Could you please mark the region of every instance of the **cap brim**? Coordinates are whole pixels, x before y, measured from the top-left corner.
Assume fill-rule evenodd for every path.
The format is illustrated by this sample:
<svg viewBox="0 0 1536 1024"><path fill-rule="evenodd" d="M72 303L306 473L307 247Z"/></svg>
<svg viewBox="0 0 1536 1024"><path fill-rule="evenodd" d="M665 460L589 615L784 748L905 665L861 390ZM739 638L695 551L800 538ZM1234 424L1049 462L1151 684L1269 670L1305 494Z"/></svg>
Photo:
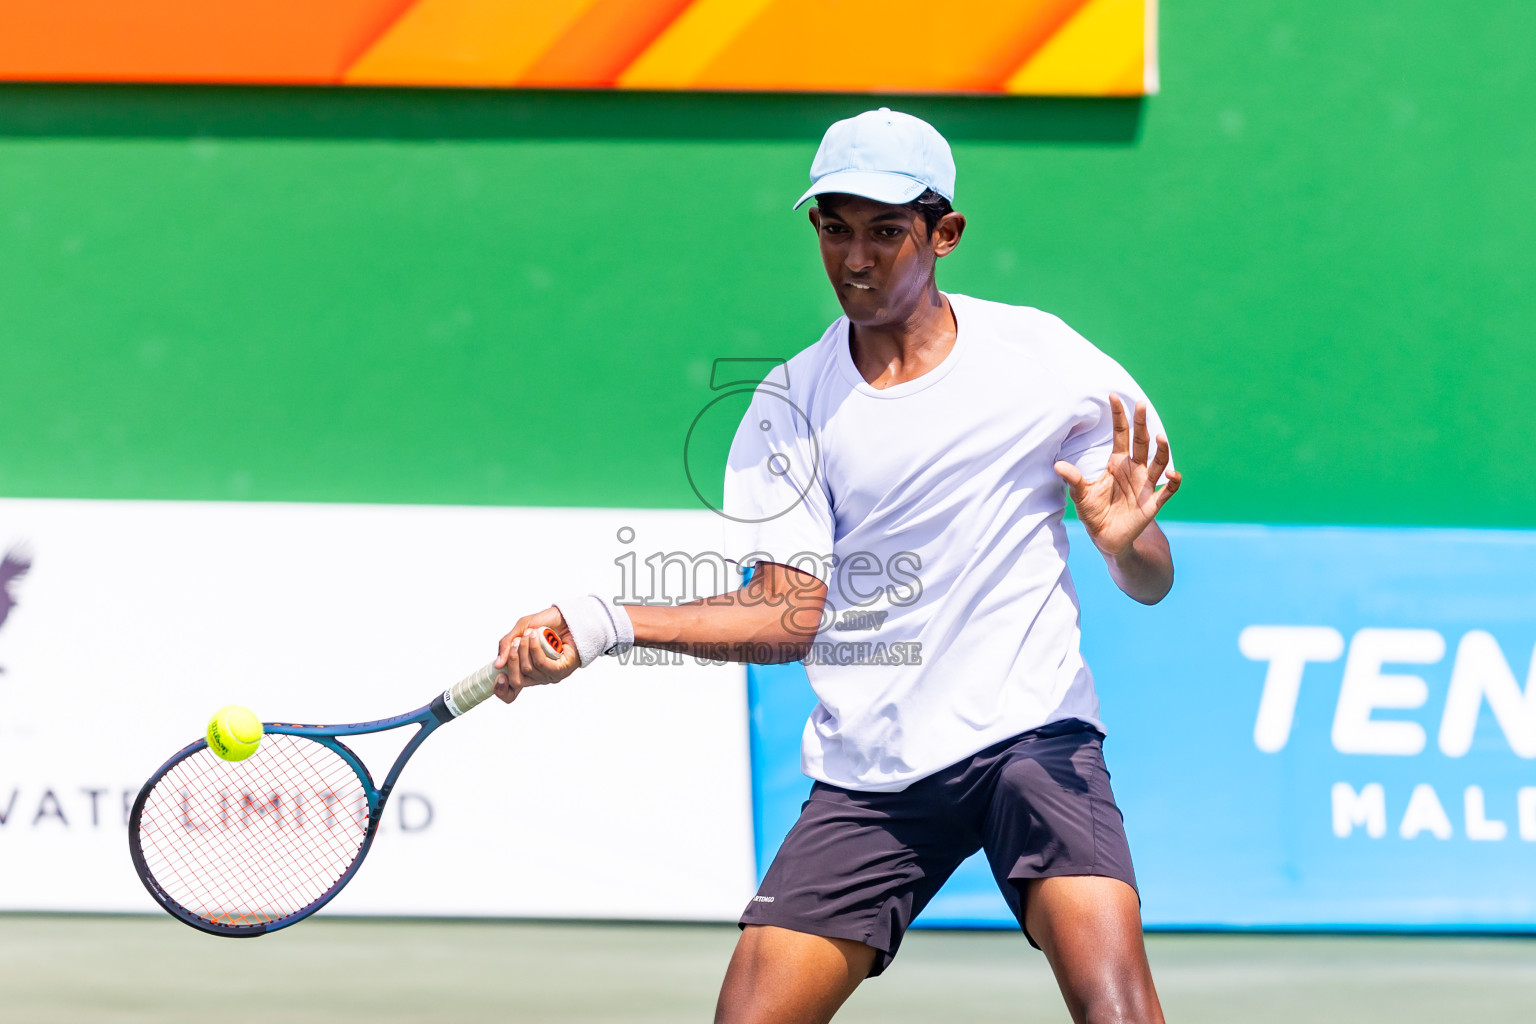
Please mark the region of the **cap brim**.
<svg viewBox="0 0 1536 1024"><path fill-rule="evenodd" d="M894 172L858 170L843 170L826 174L815 182L794 205L793 209L797 209L810 199L821 194L838 193L860 196L878 202L900 205L914 200L928 188L924 183L907 175Z"/></svg>

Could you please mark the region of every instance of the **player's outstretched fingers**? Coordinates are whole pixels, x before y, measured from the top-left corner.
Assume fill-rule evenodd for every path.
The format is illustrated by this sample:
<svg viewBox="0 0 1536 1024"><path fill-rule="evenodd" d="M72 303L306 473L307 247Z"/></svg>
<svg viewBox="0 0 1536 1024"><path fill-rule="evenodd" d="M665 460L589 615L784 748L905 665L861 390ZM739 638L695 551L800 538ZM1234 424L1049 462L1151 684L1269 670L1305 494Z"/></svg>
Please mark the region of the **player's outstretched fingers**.
<svg viewBox="0 0 1536 1024"><path fill-rule="evenodd" d="M1159 510L1178 490L1182 479L1181 473L1176 470L1169 474L1167 482L1156 494L1157 506Z"/></svg>
<svg viewBox="0 0 1536 1024"><path fill-rule="evenodd" d="M1135 407L1133 436L1131 454L1134 462L1143 465L1147 463L1149 451L1148 414L1147 403L1138 400Z"/></svg>
<svg viewBox="0 0 1536 1024"><path fill-rule="evenodd" d="M1112 415L1113 441L1113 454L1127 454L1130 447L1130 434L1128 422L1123 402L1117 394L1110 394L1109 399Z"/></svg>
<svg viewBox="0 0 1536 1024"><path fill-rule="evenodd" d="M1056 461L1053 467L1055 471L1064 481L1074 502L1078 501L1084 492L1085 482L1083 475L1077 467L1070 462L1062 461Z"/></svg>
<svg viewBox="0 0 1536 1024"><path fill-rule="evenodd" d="M1155 487L1169 464L1171 454L1166 437L1160 433L1155 440L1155 453L1148 467L1148 476L1150 484Z"/></svg>

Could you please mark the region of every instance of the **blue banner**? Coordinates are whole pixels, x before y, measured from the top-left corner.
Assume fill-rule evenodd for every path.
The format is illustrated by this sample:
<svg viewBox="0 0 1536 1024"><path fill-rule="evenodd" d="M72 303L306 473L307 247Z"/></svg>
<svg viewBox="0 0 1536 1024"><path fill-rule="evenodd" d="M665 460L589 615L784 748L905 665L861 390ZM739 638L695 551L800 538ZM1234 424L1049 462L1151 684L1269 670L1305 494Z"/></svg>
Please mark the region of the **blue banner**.
<svg viewBox="0 0 1536 1024"><path fill-rule="evenodd" d="M1536 533L1432 529L1231 526L1174 523L1167 526L1178 570L1174 591L1162 604L1145 608L1118 593L1088 540L1073 523L1071 567L1081 599L1085 654L1094 673L1109 734L1104 747L1134 854L1148 927L1360 928L1536 931ZM759 870L765 869L810 787L799 771L799 736L815 700L799 666L754 667L749 675ZM921 921L931 926L1014 926L983 861L972 857L932 903Z"/></svg>

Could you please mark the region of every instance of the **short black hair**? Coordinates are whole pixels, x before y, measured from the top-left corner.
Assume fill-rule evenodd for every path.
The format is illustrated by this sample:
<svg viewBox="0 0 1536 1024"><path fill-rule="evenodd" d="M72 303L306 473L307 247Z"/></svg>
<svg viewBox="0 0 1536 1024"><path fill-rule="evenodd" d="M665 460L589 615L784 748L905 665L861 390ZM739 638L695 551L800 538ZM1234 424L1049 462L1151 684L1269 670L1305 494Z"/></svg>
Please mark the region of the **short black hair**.
<svg viewBox="0 0 1536 1024"><path fill-rule="evenodd" d="M923 218L930 234L942 218L954 210L950 200L931 189L926 189L916 199L904 205L918 212Z"/></svg>
<svg viewBox="0 0 1536 1024"><path fill-rule="evenodd" d="M954 210L950 200L931 189L925 189L916 199L900 205L921 215L930 235L942 218ZM818 206L834 209L850 196L843 193L826 193L816 196Z"/></svg>

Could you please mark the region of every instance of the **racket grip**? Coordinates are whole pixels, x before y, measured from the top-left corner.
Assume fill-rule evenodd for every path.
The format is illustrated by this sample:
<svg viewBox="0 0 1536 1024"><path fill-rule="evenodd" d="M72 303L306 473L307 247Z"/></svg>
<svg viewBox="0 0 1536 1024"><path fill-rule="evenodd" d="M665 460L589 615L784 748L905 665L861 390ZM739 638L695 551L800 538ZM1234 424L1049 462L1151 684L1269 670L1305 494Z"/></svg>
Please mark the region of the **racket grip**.
<svg viewBox="0 0 1536 1024"><path fill-rule="evenodd" d="M475 672L456 683L443 693L444 702L452 715L458 717L487 699L493 694L497 672L493 662L484 666Z"/></svg>
<svg viewBox="0 0 1536 1024"><path fill-rule="evenodd" d="M487 699L493 694L498 671L493 663L484 666L446 690L443 695L445 704L452 715L458 717ZM537 633L539 644L548 658L558 660L564 651L564 644L559 635L546 626Z"/></svg>

